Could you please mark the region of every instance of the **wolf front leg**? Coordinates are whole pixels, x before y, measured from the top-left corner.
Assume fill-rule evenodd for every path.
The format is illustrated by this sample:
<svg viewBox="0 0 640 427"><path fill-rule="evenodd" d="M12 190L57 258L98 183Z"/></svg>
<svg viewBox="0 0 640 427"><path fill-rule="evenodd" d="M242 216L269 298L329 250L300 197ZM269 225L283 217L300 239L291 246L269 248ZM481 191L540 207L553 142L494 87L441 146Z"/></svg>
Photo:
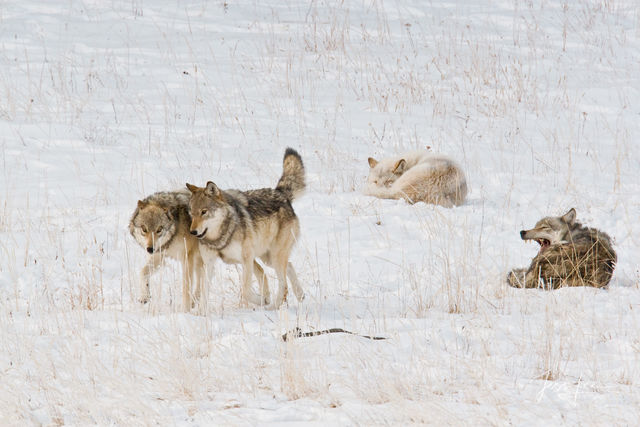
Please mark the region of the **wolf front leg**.
<svg viewBox="0 0 640 427"><path fill-rule="evenodd" d="M206 307L208 298L207 286L209 278L212 277L213 271L213 265L208 269L199 253L194 258L194 264L193 268L195 273L194 282L195 289L193 297L199 304L200 312L204 315L206 312Z"/></svg>
<svg viewBox="0 0 640 427"><path fill-rule="evenodd" d="M515 269L510 272L507 277L507 281L510 286L518 288L547 288L544 280L541 280L541 273L539 268L535 265L528 269Z"/></svg>
<svg viewBox="0 0 640 427"><path fill-rule="evenodd" d="M150 288L149 284L151 275L163 264L164 258L159 254L154 254L149 256L145 265L142 269L140 275L140 280L139 287L140 291L138 299L140 303L145 304L149 301L150 297Z"/></svg>
<svg viewBox="0 0 640 427"><path fill-rule="evenodd" d="M509 272L507 276L507 282L511 287L520 288L525 288L527 269L521 268L517 268L519 269L514 269Z"/></svg>
<svg viewBox="0 0 640 427"><path fill-rule="evenodd" d="M182 308L184 312L189 312L194 304L194 299L192 294L195 264L196 262L194 252L187 250L184 255L182 268L183 272L182 289Z"/></svg>
<svg viewBox="0 0 640 427"><path fill-rule="evenodd" d="M251 287L251 282L254 275L254 261L253 257L243 259L242 266L243 270L242 279L242 297L243 301L247 301L253 304L260 305L267 305L264 297L254 292Z"/></svg>
<svg viewBox="0 0 640 427"><path fill-rule="evenodd" d="M305 294L300 285L295 271L290 261L287 265L287 276L292 286L294 293L299 303L305 298Z"/></svg>
<svg viewBox="0 0 640 427"><path fill-rule="evenodd" d="M253 264L254 268L254 272L259 284L259 293L265 301L265 304L269 304L270 296L270 291L268 285L268 281L263 269L259 263L254 260Z"/></svg>

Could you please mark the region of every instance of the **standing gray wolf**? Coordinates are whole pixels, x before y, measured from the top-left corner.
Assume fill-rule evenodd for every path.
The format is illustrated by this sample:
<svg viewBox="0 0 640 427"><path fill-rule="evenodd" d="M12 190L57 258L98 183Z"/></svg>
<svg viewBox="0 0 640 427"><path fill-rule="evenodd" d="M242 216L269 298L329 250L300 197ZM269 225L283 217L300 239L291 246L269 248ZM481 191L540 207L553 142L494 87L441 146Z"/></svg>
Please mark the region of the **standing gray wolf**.
<svg viewBox="0 0 640 427"><path fill-rule="evenodd" d="M585 227L575 221L577 212L572 208L565 215L558 217L547 217L537 222L534 228L529 230L521 230L520 235L523 240L534 240L540 244L540 251L534 258L528 269L516 269L510 272L507 277L508 284L514 287L554 289L561 287L590 286L600 288L607 286L613 273L617 259L616 254L611 245L610 237L605 233L593 228Z"/></svg>
<svg viewBox="0 0 640 427"><path fill-rule="evenodd" d="M164 263L166 256L182 262L183 281L182 292L183 310L188 311L192 306L193 301L191 287L194 277L194 272L197 287L195 295L199 298L202 291L203 271L203 263L200 253L198 240L189 233L191 218L188 211L190 194L187 190L171 192L157 192L138 202L129 224L129 231L134 238L149 254L147 262L141 272L139 301L146 304L150 297L149 282L150 276Z"/></svg>
<svg viewBox="0 0 640 427"><path fill-rule="evenodd" d="M422 202L450 207L457 206L463 203L468 191L465 175L460 167L451 159L442 155L436 155L424 150L407 153L378 161L373 158L368 158L370 169L366 187L364 193L381 198L394 199L403 198L410 203Z"/></svg>
<svg viewBox="0 0 640 427"><path fill-rule="evenodd" d="M274 268L279 282L278 292L270 308L278 308L286 298L287 288L287 275L297 298L300 302L304 296L292 265L288 262L290 254L299 234L299 222L291 204L305 189L305 172L301 157L295 150L287 147L283 161L283 173L275 189L267 188L246 191L232 190L220 190L211 180L202 188L186 183L191 195L189 207L192 219L190 230L192 235L198 238L205 263L213 262L218 257L228 264L242 264L242 300L259 305L269 304L269 290L263 272L255 258L259 258L266 264ZM260 289L259 295L251 289L251 279L255 269L259 270L258 278Z"/></svg>

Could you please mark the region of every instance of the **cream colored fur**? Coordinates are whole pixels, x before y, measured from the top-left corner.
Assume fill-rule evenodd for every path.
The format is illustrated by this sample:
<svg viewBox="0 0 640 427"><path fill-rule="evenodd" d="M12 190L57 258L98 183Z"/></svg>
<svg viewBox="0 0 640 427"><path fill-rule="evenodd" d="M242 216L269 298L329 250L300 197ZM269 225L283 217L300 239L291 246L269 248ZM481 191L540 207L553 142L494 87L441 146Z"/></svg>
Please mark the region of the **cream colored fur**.
<svg viewBox="0 0 640 427"><path fill-rule="evenodd" d="M379 161L372 158L368 159L370 170L364 193L375 197L391 199L404 199L411 203L422 202L450 207L461 205L465 200L468 190L465 175L461 168L451 159L447 156L434 154L428 151L422 150L405 153L403 155L386 158Z"/></svg>

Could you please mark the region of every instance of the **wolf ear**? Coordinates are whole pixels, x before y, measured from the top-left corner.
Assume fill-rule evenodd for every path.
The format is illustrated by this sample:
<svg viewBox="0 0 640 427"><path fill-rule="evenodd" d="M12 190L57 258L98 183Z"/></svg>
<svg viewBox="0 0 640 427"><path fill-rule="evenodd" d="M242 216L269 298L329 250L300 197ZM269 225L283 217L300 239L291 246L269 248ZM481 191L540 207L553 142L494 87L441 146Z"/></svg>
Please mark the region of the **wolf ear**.
<svg viewBox="0 0 640 427"><path fill-rule="evenodd" d="M404 173L405 169L406 163L405 159L399 159L401 160L397 161L393 168L392 172L395 174L399 175L403 173Z"/></svg>
<svg viewBox="0 0 640 427"><path fill-rule="evenodd" d="M149 204L140 200L138 200L137 205L138 209L143 209Z"/></svg>
<svg viewBox="0 0 640 427"><path fill-rule="evenodd" d="M374 168L378 163L378 161L371 157L368 158L368 163L370 167L370 168Z"/></svg>
<svg viewBox="0 0 640 427"><path fill-rule="evenodd" d="M186 183L186 186L188 190L192 193L196 192L196 191L199 187L196 186L188 183Z"/></svg>
<svg viewBox="0 0 640 427"><path fill-rule="evenodd" d="M206 194L212 197L220 199L222 198L221 192L219 188L212 182L208 181L206 185L205 190Z"/></svg>
<svg viewBox="0 0 640 427"><path fill-rule="evenodd" d="M571 208L568 212L561 217L562 220L567 223L571 225L575 224L576 217L576 213L575 208Z"/></svg>

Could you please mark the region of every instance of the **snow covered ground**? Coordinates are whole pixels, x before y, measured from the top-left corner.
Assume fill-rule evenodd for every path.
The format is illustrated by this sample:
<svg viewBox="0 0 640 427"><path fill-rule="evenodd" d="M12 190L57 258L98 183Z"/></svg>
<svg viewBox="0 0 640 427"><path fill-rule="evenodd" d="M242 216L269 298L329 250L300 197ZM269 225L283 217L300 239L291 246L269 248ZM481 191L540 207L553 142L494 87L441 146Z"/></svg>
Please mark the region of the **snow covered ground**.
<svg viewBox="0 0 640 427"><path fill-rule="evenodd" d="M640 9L636 0L562 2L549 0L351 1L244 0L234 1L0 1L0 425L386 425L429 424L460 425L636 424L640 416ZM292 258L308 297L276 311L239 307L239 276L236 267L219 264L209 290L207 315L180 312L180 265L170 264L155 275L150 305L136 303L137 277L146 255L128 234L127 225L137 200L153 192L213 181L225 189L275 186L286 146L298 149L307 165L309 191L294 204L303 232ZM619 262L609 289L515 290L504 285L508 269L526 266L539 249L520 240L518 230L531 227L541 216L561 214L575 206L579 221L606 231L614 238ZM360 192L368 172L367 160L427 146L456 158L466 170L471 190L466 204L452 209L366 197ZM283 342L279 335L296 326L306 331L336 327L390 338L382 342L340 333Z"/></svg>

